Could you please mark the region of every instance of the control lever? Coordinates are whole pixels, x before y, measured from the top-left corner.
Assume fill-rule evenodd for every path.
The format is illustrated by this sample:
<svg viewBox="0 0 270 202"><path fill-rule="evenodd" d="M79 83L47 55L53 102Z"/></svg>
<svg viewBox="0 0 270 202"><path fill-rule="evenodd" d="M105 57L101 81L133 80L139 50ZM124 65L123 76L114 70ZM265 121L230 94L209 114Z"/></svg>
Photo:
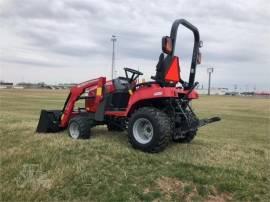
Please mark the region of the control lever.
<svg viewBox="0 0 270 202"><path fill-rule="evenodd" d="M191 87L186 95L186 99L189 95L199 83L200 82L195 82L193 86Z"/></svg>

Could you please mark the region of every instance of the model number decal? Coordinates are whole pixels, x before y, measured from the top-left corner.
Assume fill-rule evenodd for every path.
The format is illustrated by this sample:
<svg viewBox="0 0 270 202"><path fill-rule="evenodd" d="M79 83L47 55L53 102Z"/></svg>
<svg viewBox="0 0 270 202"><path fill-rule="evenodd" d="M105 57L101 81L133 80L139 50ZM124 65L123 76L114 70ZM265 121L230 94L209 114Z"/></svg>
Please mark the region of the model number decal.
<svg viewBox="0 0 270 202"><path fill-rule="evenodd" d="M159 96L163 94L162 92L156 92L152 95L157 96Z"/></svg>

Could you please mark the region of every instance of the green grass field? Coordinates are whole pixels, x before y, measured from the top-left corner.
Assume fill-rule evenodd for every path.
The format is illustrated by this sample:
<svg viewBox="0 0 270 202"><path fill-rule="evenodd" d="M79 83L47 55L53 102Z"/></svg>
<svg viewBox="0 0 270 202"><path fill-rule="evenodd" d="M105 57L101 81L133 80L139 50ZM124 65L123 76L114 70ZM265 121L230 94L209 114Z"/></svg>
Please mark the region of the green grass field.
<svg viewBox="0 0 270 202"><path fill-rule="evenodd" d="M193 106L200 118L219 115L223 120L200 129L196 138L191 144L181 144L171 143L164 152L157 154L148 154L132 149L127 140L126 132L120 133L108 133L106 127L97 127L92 130L93 136L88 140L74 140L69 138L66 131L57 134L41 135L36 134L35 131L41 109L61 109L68 91L0 90L0 107L1 181L1 194L0 201L12 201L16 202L25 201L95 201L231 201L270 201L270 99L246 97L227 97L221 96L205 97L193 102Z"/></svg>

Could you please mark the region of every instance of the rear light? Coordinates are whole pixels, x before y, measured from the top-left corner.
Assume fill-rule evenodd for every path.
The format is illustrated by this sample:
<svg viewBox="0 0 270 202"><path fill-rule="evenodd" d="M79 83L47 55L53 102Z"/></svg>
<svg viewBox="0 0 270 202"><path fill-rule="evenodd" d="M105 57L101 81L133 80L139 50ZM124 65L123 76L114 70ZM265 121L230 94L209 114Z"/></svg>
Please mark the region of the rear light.
<svg viewBox="0 0 270 202"><path fill-rule="evenodd" d="M201 52L199 50L197 57L197 64L201 64L202 56Z"/></svg>

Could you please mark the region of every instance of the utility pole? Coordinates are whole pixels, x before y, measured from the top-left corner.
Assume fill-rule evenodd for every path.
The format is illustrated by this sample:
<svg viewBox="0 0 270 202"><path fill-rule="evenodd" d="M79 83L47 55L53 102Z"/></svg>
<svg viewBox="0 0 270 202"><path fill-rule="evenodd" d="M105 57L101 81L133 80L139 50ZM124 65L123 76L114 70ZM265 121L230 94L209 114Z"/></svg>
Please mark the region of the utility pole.
<svg viewBox="0 0 270 202"><path fill-rule="evenodd" d="M117 40L116 36L114 35L113 34L111 40L113 43L112 58L112 65L111 74L111 78L112 80L114 76L115 66L115 43Z"/></svg>
<svg viewBox="0 0 270 202"><path fill-rule="evenodd" d="M236 84L234 84L234 91L236 92L238 88L238 85Z"/></svg>
<svg viewBox="0 0 270 202"><path fill-rule="evenodd" d="M256 84L254 84L253 91L256 92Z"/></svg>
<svg viewBox="0 0 270 202"><path fill-rule="evenodd" d="M214 69L215 68L207 68L207 72L209 75L208 88L208 95L210 96L211 82L211 74L213 73Z"/></svg>

